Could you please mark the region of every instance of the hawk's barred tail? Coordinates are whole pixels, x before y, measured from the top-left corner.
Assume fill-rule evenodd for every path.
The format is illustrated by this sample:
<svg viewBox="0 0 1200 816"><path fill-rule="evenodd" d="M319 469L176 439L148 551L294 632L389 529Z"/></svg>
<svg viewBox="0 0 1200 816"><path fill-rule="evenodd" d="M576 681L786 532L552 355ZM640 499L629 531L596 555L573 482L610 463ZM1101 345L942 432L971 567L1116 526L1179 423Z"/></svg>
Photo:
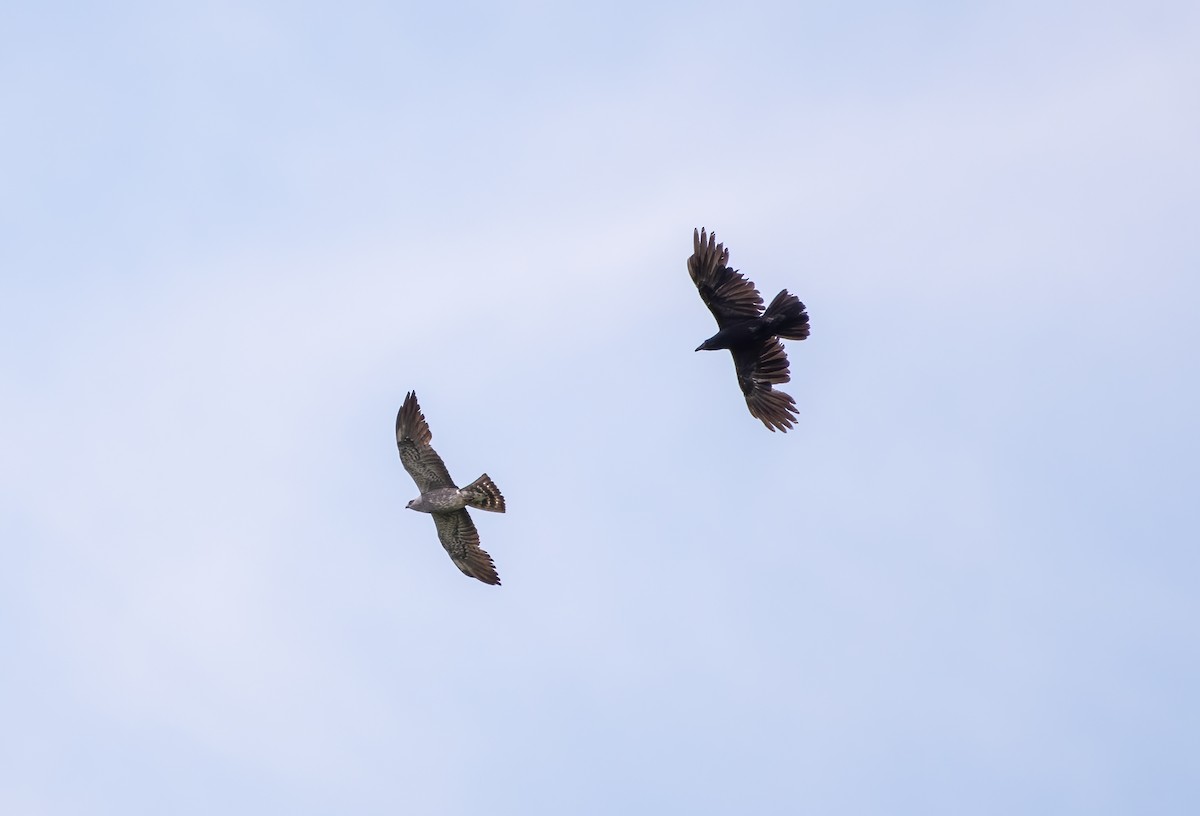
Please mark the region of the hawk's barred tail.
<svg viewBox="0 0 1200 816"><path fill-rule="evenodd" d="M483 510L502 513L506 511L505 500L499 489L485 472L480 477L459 491L467 498L469 506Z"/></svg>
<svg viewBox="0 0 1200 816"><path fill-rule="evenodd" d="M789 293L785 288L772 301L763 314L763 319L775 322L771 332L778 337L794 340L803 340L809 336L809 318L805 310L805 306L796 296Z"/></svg>

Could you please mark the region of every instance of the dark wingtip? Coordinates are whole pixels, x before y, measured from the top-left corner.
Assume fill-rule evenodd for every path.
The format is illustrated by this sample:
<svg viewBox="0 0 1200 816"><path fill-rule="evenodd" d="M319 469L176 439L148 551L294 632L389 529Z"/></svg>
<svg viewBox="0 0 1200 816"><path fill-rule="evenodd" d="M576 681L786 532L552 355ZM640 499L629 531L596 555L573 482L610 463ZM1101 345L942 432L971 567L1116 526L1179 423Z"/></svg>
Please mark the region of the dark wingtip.
<svg viewBox="0 0 1200 816"><path fill-rule="evenodd" d="M799 414L793 398L785 392L769 387L765 390L759 391L747 395L746 400L751 415L758 419L770 430L785 433L793 427Z"/></svg>
<svg viewBox="0 0 1200 816"><path fill-rule="evenodd" d="M431 440L431 433L421 410L414 390L408 392L396 418L396 435L398 444L402 439L410 439L418 444L429 444Z"/></svg>

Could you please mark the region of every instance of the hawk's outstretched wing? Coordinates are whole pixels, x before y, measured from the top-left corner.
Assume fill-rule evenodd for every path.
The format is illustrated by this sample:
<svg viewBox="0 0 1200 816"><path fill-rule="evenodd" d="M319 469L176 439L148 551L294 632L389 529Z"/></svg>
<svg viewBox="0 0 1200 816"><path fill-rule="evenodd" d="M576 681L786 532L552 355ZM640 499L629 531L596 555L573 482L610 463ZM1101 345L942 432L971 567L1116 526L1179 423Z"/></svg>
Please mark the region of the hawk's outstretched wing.
<svg viewBox="0 0 1200 816"><path fill-rule="evenodd" d="M763 300L753 283L728 266L729 252L722 245L715 242L715 233L709 235L700 231L694 231L694 254L687 259L689 273L703 300L715 317L721 329L729 324L761 315L763 308Z"/></svg>
<svg viewBox="0 0 1200 816"><path fill-rule="evenodd" d="M750 413L761 421L772 431L779 430L785 432L794 425L793 415L798 415L793 398L789 394L774 389L773 385L790 381L789 364L782 342L773 337L762 346L731 350L740 387L744 394Z"/></svg>
<svg viewBox="0 0 1200 816"><path fill-rule="evenodd" d="M419 406L414 391L409 391L396 419L396 438L401 461L422 494L437 488L456 487L439 455L430 446L431 432Z"/></svg>
<svg viewBox="0 0 1200 816"><path fill-rule="evenodd" d="M500 581L492 559L488 553L481 549L477 530L468 512L464 509L452 513L444 514L437 513L432 514L440 540L452 560L464 574L491 585L499 585Z"/></svg>

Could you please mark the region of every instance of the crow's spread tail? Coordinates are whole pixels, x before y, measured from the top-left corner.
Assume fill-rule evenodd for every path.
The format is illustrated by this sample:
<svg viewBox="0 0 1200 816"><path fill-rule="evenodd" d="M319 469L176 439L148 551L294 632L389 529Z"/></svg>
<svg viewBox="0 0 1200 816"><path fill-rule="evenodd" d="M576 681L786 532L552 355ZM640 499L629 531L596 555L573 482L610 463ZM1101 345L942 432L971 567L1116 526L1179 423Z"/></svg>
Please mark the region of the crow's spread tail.
<svg viewBox="0 0 1200 816"><path fill-rule="evenodd" d="M485 472L480 477L459 491L467 498L469 506L482 510L503 513L506 511L505 500L499 489Z"/></svg>
<svg viewBox="0 0 1200 816"><path fill-rule="evenodd" d="M805 306L796 296L789 293L785 288L770 303L763 314L763 318L772 323L771 333L781 338L793 340L803 340L809 336L809 318L805 310Z"/></svg>

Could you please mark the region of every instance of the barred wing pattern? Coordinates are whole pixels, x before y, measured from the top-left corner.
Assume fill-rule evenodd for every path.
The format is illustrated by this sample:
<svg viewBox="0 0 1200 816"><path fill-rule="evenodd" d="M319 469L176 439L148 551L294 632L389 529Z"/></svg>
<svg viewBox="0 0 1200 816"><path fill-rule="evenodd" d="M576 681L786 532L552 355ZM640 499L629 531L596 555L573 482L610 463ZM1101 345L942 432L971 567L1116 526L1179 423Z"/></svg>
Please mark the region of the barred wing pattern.
<svg viewBox="0 0 1200 816"><path fill-rule="evenodd" d="M500 580L490 555L481 549L478 532L462 502L493 512L505 512L504 497L491 479L485 473L461 492L455 485L439 455L430 446L432 435L414 392L410 391L406 396L396 419L396 438L401 461L421 492L421 497L409 503L409 508L429 513L432 517L441 543L454 563L464 574L487 584L500 585Z"/></svg>
<svg viewBox="0 0 1200 816"><path fill-rule="evenodd" d="M441 542L452 560L464 574L491 585L499 585L500 581L491 556L481 548L478 532L468 512L464 509L452 513L432 515Z"/></svg>
<svg viewBox="0 0 1200 816"><path fill-rule="evenodd" d="M430 444L432 435L415 396L415 392L409 391L396 419L396 436L400 458L404 467L413 479L421 493L443 487L456 487L442 460Z"/></svg>

